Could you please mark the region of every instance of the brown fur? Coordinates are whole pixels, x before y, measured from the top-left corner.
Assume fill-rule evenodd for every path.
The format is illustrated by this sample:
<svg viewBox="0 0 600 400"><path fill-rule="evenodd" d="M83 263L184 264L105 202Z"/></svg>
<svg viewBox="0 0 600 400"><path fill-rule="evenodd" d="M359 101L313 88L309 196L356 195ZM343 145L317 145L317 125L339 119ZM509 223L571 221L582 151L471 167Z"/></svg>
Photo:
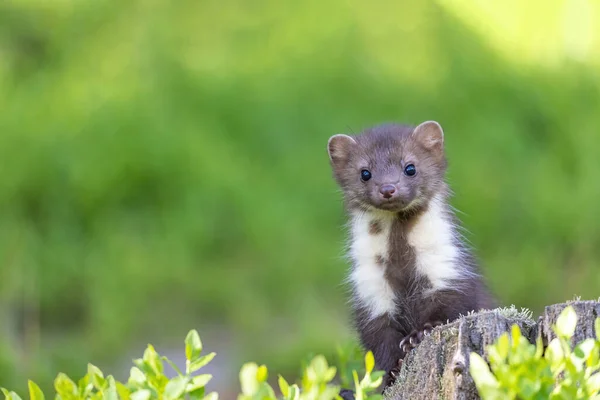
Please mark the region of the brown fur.
<svg viewBox="0 0 600 400"><path fill-rule="evenodd" d="M372 221L369 228L369 233L373 235L376 235L381 233L382 232L381 223L378 221Z"/></svg>

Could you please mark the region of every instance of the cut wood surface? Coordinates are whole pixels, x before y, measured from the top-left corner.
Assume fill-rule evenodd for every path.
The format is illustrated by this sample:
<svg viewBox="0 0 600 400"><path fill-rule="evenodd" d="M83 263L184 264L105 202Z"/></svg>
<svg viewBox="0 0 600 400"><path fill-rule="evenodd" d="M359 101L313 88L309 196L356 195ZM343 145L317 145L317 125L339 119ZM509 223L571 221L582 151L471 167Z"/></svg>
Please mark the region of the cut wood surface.
<svg viewBox="0 0 600 400"><path fill-rule="evenodd" d="M600 314L600 301L573 301L547 306L543 314L535 321L529 311L525 310L520 311L513 307L496 309L472 314L445 325L436 328L406 357L397 382L386 391L385 396L386 400L449 399L479 399L475 385L469 373L469 354L474 351L487 359L484 351L487 345L492 344L503 332L509 332L512 325L516 324L521 328L522 334L534 344L538 334L542 336L544 343L548 343L555 336L552 327L562 310L569 305L573 307L578 317L578 322L574 337L574 345L586 338L594 338L594 321Z"/></svg>

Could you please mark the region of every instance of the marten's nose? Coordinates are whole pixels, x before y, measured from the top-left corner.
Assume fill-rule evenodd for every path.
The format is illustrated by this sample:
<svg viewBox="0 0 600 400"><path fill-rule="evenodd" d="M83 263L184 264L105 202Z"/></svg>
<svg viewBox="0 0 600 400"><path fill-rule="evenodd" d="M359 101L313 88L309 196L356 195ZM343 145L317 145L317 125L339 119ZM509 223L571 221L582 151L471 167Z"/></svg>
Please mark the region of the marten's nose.
<svg viewBox="0 0 600 400"><path fill-rule="evenodd" d="M380 192L385 199L390 199L396 191L396 187L395 186L390 184L385 184L387 185L382 185L380 188Z"/></svg>

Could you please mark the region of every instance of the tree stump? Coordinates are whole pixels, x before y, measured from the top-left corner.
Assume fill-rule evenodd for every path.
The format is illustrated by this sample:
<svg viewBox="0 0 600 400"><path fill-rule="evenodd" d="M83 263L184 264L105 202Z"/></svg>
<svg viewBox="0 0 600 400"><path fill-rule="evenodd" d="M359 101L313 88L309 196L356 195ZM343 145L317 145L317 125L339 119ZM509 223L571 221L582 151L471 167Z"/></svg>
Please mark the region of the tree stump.
<svg viewBox="0 0 600 400"><path fill-rule="evenodd" d="M469 373L469 353L476 352L486 359L485 348L494 342L505 332L509 332L512 325L517 324L521 329L522 333L531 343L535 343L537 336L541 335L545 344L554 338L552 327L561 311L568 305L572 305L577 314L578 322L574 337L574 345L586 338L595 338L594 321L600 314L600 301L573 301L548 306L537 322L533 320L530 312L526 310L520 311L513 307L482 311L468 315L448 324L435 328L405 359L399 376L395 384L386 390L384 397L389 400L479 399L475 385Z"/></svg>

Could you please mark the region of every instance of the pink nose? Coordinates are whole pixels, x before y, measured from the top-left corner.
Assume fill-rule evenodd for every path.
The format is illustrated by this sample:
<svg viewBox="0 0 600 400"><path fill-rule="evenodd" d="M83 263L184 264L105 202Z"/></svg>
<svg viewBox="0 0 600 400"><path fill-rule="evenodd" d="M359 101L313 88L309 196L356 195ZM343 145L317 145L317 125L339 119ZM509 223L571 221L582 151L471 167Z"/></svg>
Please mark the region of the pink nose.
<svg viewBox="0 0 600 400"><path fill-rule="evenodd" d="M394 185L387 184L380 187L380 192L384 198L388 199L391 198L396 191L396 189Z"/></svg>

